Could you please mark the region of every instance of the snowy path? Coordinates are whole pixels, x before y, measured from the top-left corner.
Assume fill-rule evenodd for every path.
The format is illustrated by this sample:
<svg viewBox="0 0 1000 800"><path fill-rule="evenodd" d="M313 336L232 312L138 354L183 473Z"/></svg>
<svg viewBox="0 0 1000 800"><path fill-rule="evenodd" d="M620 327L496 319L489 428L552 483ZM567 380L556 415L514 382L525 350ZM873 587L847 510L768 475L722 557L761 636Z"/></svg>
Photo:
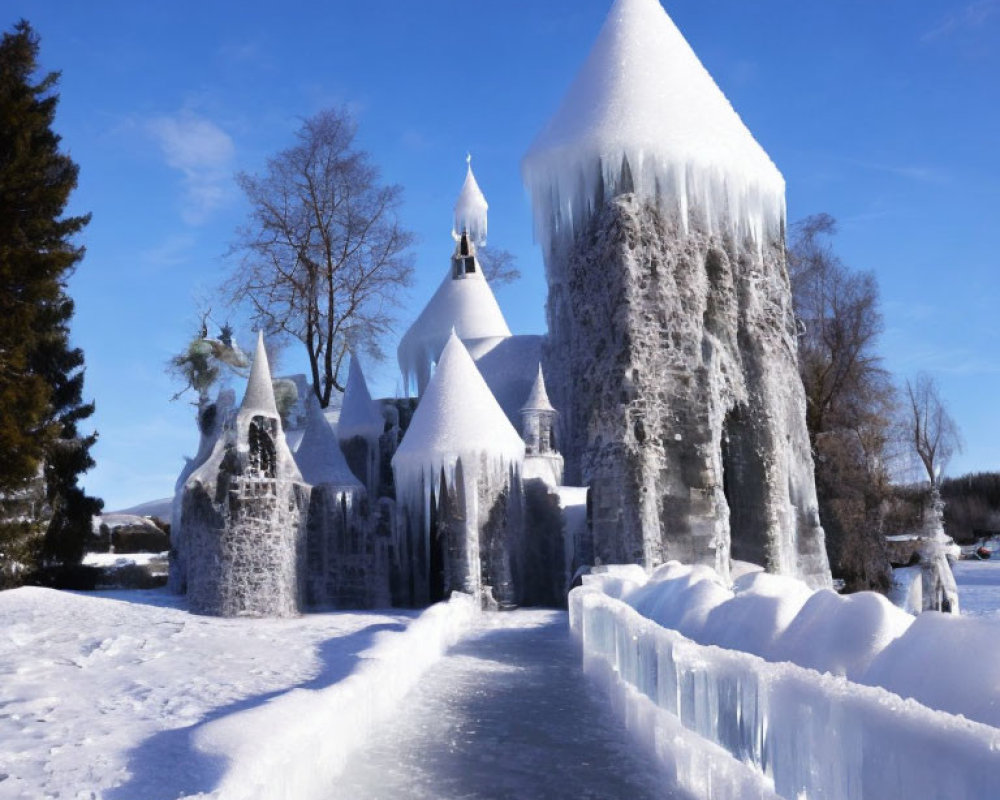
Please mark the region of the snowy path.
<svg viewBox="0 0 1000 800"><path fill-rule="evenodd" d="M440 661L412 692L395 723L381 729L349 762L331 798L431 798L443 800L482 798L629 798L635 800L674 797L657 768L638 754L627 730L614 718L610 705L583 676L578 648L569 636L566 612L522 610L496 615Z"/></svg>

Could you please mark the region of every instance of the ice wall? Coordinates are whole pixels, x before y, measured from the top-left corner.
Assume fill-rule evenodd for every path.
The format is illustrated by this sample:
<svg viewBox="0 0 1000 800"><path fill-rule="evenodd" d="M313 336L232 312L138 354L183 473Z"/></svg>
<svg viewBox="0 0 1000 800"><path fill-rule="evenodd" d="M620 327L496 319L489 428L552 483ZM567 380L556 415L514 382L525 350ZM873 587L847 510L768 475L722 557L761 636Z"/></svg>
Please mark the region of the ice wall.
<svg viewBox="0 0 1000 800"><path fill-rule="evenodd" d="M636 691L687 729L727 750L737 761L752 765L771 781L778 796L795 800L803 797L848 800L865 797L943 798L969 800L992 796L995 770L1000 766L1000 730L928 708L879 688L858 685L845 679L787 664L768 663L753 655L697 644L639 615L634 609L591 586L574 590L570 597L571 626L583 643L585 670L601 680L619 705ZM632 720L632 730L652 751L669 731L662 718L647 714L644 720ZM688 784L707 784L711 775L688 775Z"/></svg>

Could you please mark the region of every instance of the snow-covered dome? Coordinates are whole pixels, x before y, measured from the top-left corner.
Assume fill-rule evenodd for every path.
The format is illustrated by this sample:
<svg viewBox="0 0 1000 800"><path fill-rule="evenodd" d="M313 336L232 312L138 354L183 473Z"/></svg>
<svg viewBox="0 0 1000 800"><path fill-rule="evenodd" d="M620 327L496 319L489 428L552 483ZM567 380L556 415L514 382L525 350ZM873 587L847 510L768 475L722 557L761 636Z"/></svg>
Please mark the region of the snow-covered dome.
<svg viewBox="0 0 1000 800"><path fill-rule="evenodd" d="M467 175L455 205L454 212L453 237L458 240L462 233L466 233L476 246L485 246L487 238L487 221L488 203L475 178L471 165L471 154L467 158L468 166Z"/></svg>
<svg viewBox="0 0 1000 800"><path fill-rule="evenodd" d="M239 415L257 415L280 419L276 405L269 363L264 343L263 332L259 331L256 350L244 397L241 404Z"/></svg>
<svg viewBox="0 0 1000 800"><path fill-rule="evenodd" d="M429 470L428 474L433 475L443 467L452 468L460 457L467 468L474 467L483 455L496 458L508 464L523 461L524 443L497 402L465 347L454 332L447 340L434 375L421 398L407 431L393 458L393 467L398 470Z"/></svg>
<svg viewBox="0 0 1000 800"><path fill-rule="evenodd" d="M415 379L418 393L422 394L430 377L431 365L438 360L453 330L461 340L497 340L511 337L511 332L477 261L473 270L458 274L454 265L465 259L474 258L474 249L470 256L460 256L459 251L463 244L459 242L452 266L439 287L420 315L402 337L398 349L398 361L407 389Z"/></svg>
<svg viewBox="0 0 1000 800"><path fill-rule="evenodd" d="M521 410L522 412L531 411L553 412L555 411L550 402L545 385L541 364L539 364L536 378L528 398Z"/></svg>
<svg viewBox="0 0 1000 800"><path fill-rule="evenodd" d="M384 419L380 410L371 398L357 355L352 355L349 367L349 373L337 427L338 438L344 440L356 437L362 437L370 440L377 439L384 431Z"/></svg>
<svg viewBox="0 0 1000 800"><path fill-rule="evenodd" d="M533 200L537 236L546 244L561 233L571 233L587 218L602 181L608 196L629 190L662 204L667 212L678 213L685 225L692 217L715 229L725 229L760 240L766 233L779 231L784 219L784 179L763 148L757 142L657 0L616 0L588 57L554 116L540 133L522 162L522 173Z"/></svg>
<svg viewBox="0 0 1000 800"><path fill-rule="evenodd" d="M315 397L311 397L307 403L307 423L301 444L293 456L305 481L313 486L328 485L345 490L360 491L364 488L351 471L341 450L338 440Z"/></svg>

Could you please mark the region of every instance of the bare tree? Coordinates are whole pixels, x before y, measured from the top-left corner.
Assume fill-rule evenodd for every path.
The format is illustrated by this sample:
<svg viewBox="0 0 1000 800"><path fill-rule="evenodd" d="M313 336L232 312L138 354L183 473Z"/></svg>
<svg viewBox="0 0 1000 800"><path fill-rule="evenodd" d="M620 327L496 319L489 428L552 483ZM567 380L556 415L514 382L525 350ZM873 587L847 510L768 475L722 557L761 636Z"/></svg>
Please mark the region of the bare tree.
<svg viewBox="0 0 1000 800"><path fill-rule="evenodd" d="M963 444L959 428L948 412L936 381L927 373L919 373L914 381L907 380L905 387L907 403L906 427L913 452L922 464L933 489L938 489L941 474L954 454L962 451Z"/></svg>
<svg viewBox="0 0 1000 800"><path fill-rule="evenodd" d="M397 214L401 201L402 187L381 185L379 173L367 153L355 147L356 126L347 109L326 110L302 122L295 145L269 160L263 175L238 174L237 179L251 206L248 223L239 230L231 252L241 256L226 288L232 302L248 305L256 321L269 332L298 339L307 350L314 389L322 407L328 406L333 390L344 391L348 351L361 348L377 358L381 356L380 342L391 328L401 289L409 285L413 268L409 250L414 237L399 224Z"/></svg>
<svg viewBox="0 0 1000 800"><path fill-rule="evenodd" d="M788 251L788 268L799 331L799 366L807 400L807 426L815 457L817 491L830 560L835 576L843 578L849 590L868 589L888 590L889 565L882 534L886 501L890 494L894 443L895 391L889 374L882 366L876 347L882 327L877 284L872 273L852 271L839 259L829 242L837 227L833 218L823 213L793 225Z"/></svg>
<svg viewBox="0 0 1000 800"><path fill-rule="evenodd" d="M484 246L478 250L477 256L482 268L484 276L493 288L514 283L522 276L516 265L516 256L508 250Z"/></svg>

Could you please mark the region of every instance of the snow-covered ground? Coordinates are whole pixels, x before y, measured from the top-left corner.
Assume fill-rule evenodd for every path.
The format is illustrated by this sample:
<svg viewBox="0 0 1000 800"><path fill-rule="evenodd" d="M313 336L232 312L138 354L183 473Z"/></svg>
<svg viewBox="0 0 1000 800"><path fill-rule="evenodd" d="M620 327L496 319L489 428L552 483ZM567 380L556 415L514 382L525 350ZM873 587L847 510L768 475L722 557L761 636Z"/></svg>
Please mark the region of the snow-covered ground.
<svg viewBox="0 0 1000 800"><path fill-rule="evenodd" d="M125 591L83 594L24 588L0 593L0 796L3 800L53 798L125 800L162 800L213 788L221 778L223 763L200 752L193 744L200 728L212 721L263 704L292 688L320 688L339 682L355 669L361 653L372 646L380 632L404 630L414 621L415 612L313 614L290 620L219 619L188 614L178 599L163 591Z"/></svg>
<svg viewBox="0 0 1000 800"><path fill-rule="evenodd" d="M286 763L291 774L300 742L321 739L311 729L342 707L343 699L365 695L359 671L399 692L407 691L418 672L401 681L400 652L380 675L370 668L380 657L379 642L399 642L404 656L421 651L393 633L413 629L416 612L313 614L289 620L220 619L190 615L180 600L163 591L123 591L82 594L27 588L0 594L0 800L54 797L97 800L165 800L227 786L251 787L241 762L259 763L264 753L280 754L271 771ZM587 786L579 796L647 796L652 775L650 766L622 769L633 757L623 731L580 679L579 652L567 641L563 614L526 610L483 623L427 674L404 703L383 703L397 714L392 725L376 726L372 742L358 755L347 759L343 780L331 783L330 796L397 797L405 785L409 796L516 796L536 773L539 798L553 787ZM1000 560L957 563L955 570L965 615L1000 619ZM436 656L432 647L420 656L426 665ZM686 731L672 733L676 745Z"/></svg>
<svg viewBox="0 0 1000 800"><path fill-rule="evenodd" d="M959 591L960 606L963 615L979 617L991 617L1000 618L1000 555L994 559L987 561L970 560L957 562L953 568Z"/></svg>

